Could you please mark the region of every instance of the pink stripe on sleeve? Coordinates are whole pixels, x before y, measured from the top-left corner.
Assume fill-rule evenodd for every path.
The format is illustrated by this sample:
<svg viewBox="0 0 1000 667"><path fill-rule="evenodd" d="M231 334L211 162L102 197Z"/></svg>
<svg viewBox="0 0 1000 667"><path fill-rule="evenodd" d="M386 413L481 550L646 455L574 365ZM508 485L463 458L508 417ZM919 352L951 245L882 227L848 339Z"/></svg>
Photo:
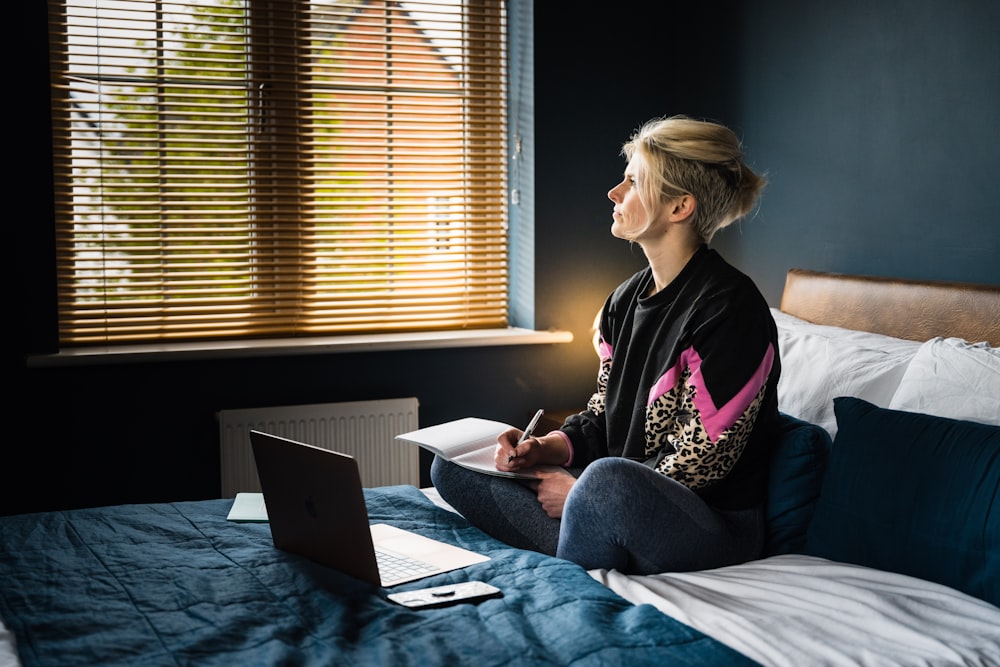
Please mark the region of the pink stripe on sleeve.
<svg viewBox="0 0 1000 667"><path fill-rule="evenodd" d="M669 369L654 385L649 392L647 405L674 389L683 370L688 368L691 372L689 381L696 389L694 401L710 440L714 441L740 418L766 382L772 367L775 353L773 345L769 344L761 363L742 389L727 403L721 406L716 405L706 385L701 371L702 359L696 350L689 348L681 353L675 366Z"/></svg>
<svg viewBox="0 0 1000 667"><path fill-rule="evenodd" d="M683 353L673 368L670 368L651 388L647 400L647 405L649 405L659 397L670 391L675 387L686 362Z"/></svg>
<svg viewBox="0 0 1000 667"><path fill-rule="evenodd" d="M772 367L774 356L774 346L769 344L764 356L754 373L740 391L727 403L717 407L706 385L701 370L702 359L692 348L681 354L692 371L690 381L696 389L695 404L710 439L714 441L741 417L765 384Z"/></svg>
<svg viewBox="0 0 1000 667"><path fill-rule="evenodd" d="M564 467L569 467L572 463L575 453L572 443L568 436L563 432L559 430L555 430L546 435L559 435L565 442L569 451L568 459L561 465Z"/></svg>

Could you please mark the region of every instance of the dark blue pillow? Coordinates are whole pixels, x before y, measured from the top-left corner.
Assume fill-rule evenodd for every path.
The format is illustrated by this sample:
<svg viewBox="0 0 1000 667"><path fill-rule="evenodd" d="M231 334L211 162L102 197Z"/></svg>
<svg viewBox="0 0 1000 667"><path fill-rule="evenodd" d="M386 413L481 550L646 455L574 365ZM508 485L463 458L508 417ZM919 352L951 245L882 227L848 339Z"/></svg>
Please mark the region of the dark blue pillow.
<svg viewBox="0 0 1000 667"><path fill-rule="evenodd" d="M765 555L769 556L790 553L801 553L805 546L807 530L811 520L819 497L821 485L832 442L827 431L819 426L781 413L779 417L775 443L771 450L767 501L766 505L767 529Z"/></svg>
<svg viewBox="0 0 1000 667"><path fill-rule="evenodd" d="M906 574L946 585L1000 606L1000 427L927 415L879 408L860 399L843 397L833 400L838 428L816 511L808 532L806 553L821 557Z"/></svg>

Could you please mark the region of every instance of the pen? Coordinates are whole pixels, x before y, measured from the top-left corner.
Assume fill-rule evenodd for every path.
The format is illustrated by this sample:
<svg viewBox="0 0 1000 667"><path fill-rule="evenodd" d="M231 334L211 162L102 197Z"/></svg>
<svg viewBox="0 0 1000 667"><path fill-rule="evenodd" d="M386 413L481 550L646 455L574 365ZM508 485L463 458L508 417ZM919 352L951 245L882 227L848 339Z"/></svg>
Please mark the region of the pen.
<svg viewBox="0 0 1000 667"><path fill-rule="evenodd" d="M544 409L539 409L532 418L515 446L514 451L516 452L517 446L521 444L531 437L532 437L533 432L544 413ZM516 454L511 454L508 458L508 464L516 458Z"/></svg>

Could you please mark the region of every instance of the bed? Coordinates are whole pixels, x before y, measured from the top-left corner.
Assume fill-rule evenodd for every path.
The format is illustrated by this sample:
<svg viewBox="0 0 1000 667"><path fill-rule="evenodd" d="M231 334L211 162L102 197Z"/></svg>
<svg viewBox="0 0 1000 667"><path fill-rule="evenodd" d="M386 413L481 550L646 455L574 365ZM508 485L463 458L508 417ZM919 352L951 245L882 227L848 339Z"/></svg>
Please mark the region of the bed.
<svg viewBox="0 0 1000 667"><path fill-rule="evenodd" d="M472 527L428 489L400 486L365 490L370 517L487 554L490 561L392 589L404 590L468 580L485 580L501 589L503 597L437 609L411 610L393 604L382 590L273 548L267 525L225 521L232 499L111 507L0 517L0 665L315 665L471 665L881 665L936 664L1000 665L1000 356L1000 287L882 280L792 270L777 318L784 372L778 395L784 423L772 458L767 555L756 562L717 570L638 577L602 570L587 572L565 561L507 547ZM928 328L906 337L918 310ZM903 328L883 324L886 312L894 312ZM849 310L860 319L826 323Z"/></svg>
<svg viewBox="0 0 1000 667"><path fill-rule="evenodd" d="M438 609L409 610L386 599L389 592L273 548L268 525L226 522L232 500L121 506L0 518L3 552L0 558L0 616L17 643L7 647L9 663L30 665L464 665L653 665L665 658L687 665L753 664L737 652L648 605L634 606L566 561L505 547L431 501L415 487L399 486L365 490L370 517L487 554L491 561L390 589L396 591L469 580L484 580L500 588L504 597Z"/></svg>

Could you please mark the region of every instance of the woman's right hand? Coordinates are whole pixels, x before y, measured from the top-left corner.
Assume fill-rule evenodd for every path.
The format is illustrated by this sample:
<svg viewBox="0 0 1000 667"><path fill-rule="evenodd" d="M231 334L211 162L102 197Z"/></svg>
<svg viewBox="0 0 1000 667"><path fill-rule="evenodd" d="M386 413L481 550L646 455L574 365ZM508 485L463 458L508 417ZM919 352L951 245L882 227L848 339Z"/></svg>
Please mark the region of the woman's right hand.
<svg viewBox="0 0 1000 667"><path fill-rule="evenodd" d="M495 456L495 464L498 470L509 472L515 471L543 464L560 465L567 460L569 454L564 439L559 435L533 436L518 445L518 441L524 432L515 428L511 428L499 435Z"/></svg>
<svg viewBox="0 0 1000 667"><path fill-rule="evenodd" d="M495 453L495 464L498 470L509 472L533 465L527 461L537 459L536 442L534 438L530 438L523 443L517 444L524 432L516 428L510 428L499 435L497 439L497 445Z"/></svg>

